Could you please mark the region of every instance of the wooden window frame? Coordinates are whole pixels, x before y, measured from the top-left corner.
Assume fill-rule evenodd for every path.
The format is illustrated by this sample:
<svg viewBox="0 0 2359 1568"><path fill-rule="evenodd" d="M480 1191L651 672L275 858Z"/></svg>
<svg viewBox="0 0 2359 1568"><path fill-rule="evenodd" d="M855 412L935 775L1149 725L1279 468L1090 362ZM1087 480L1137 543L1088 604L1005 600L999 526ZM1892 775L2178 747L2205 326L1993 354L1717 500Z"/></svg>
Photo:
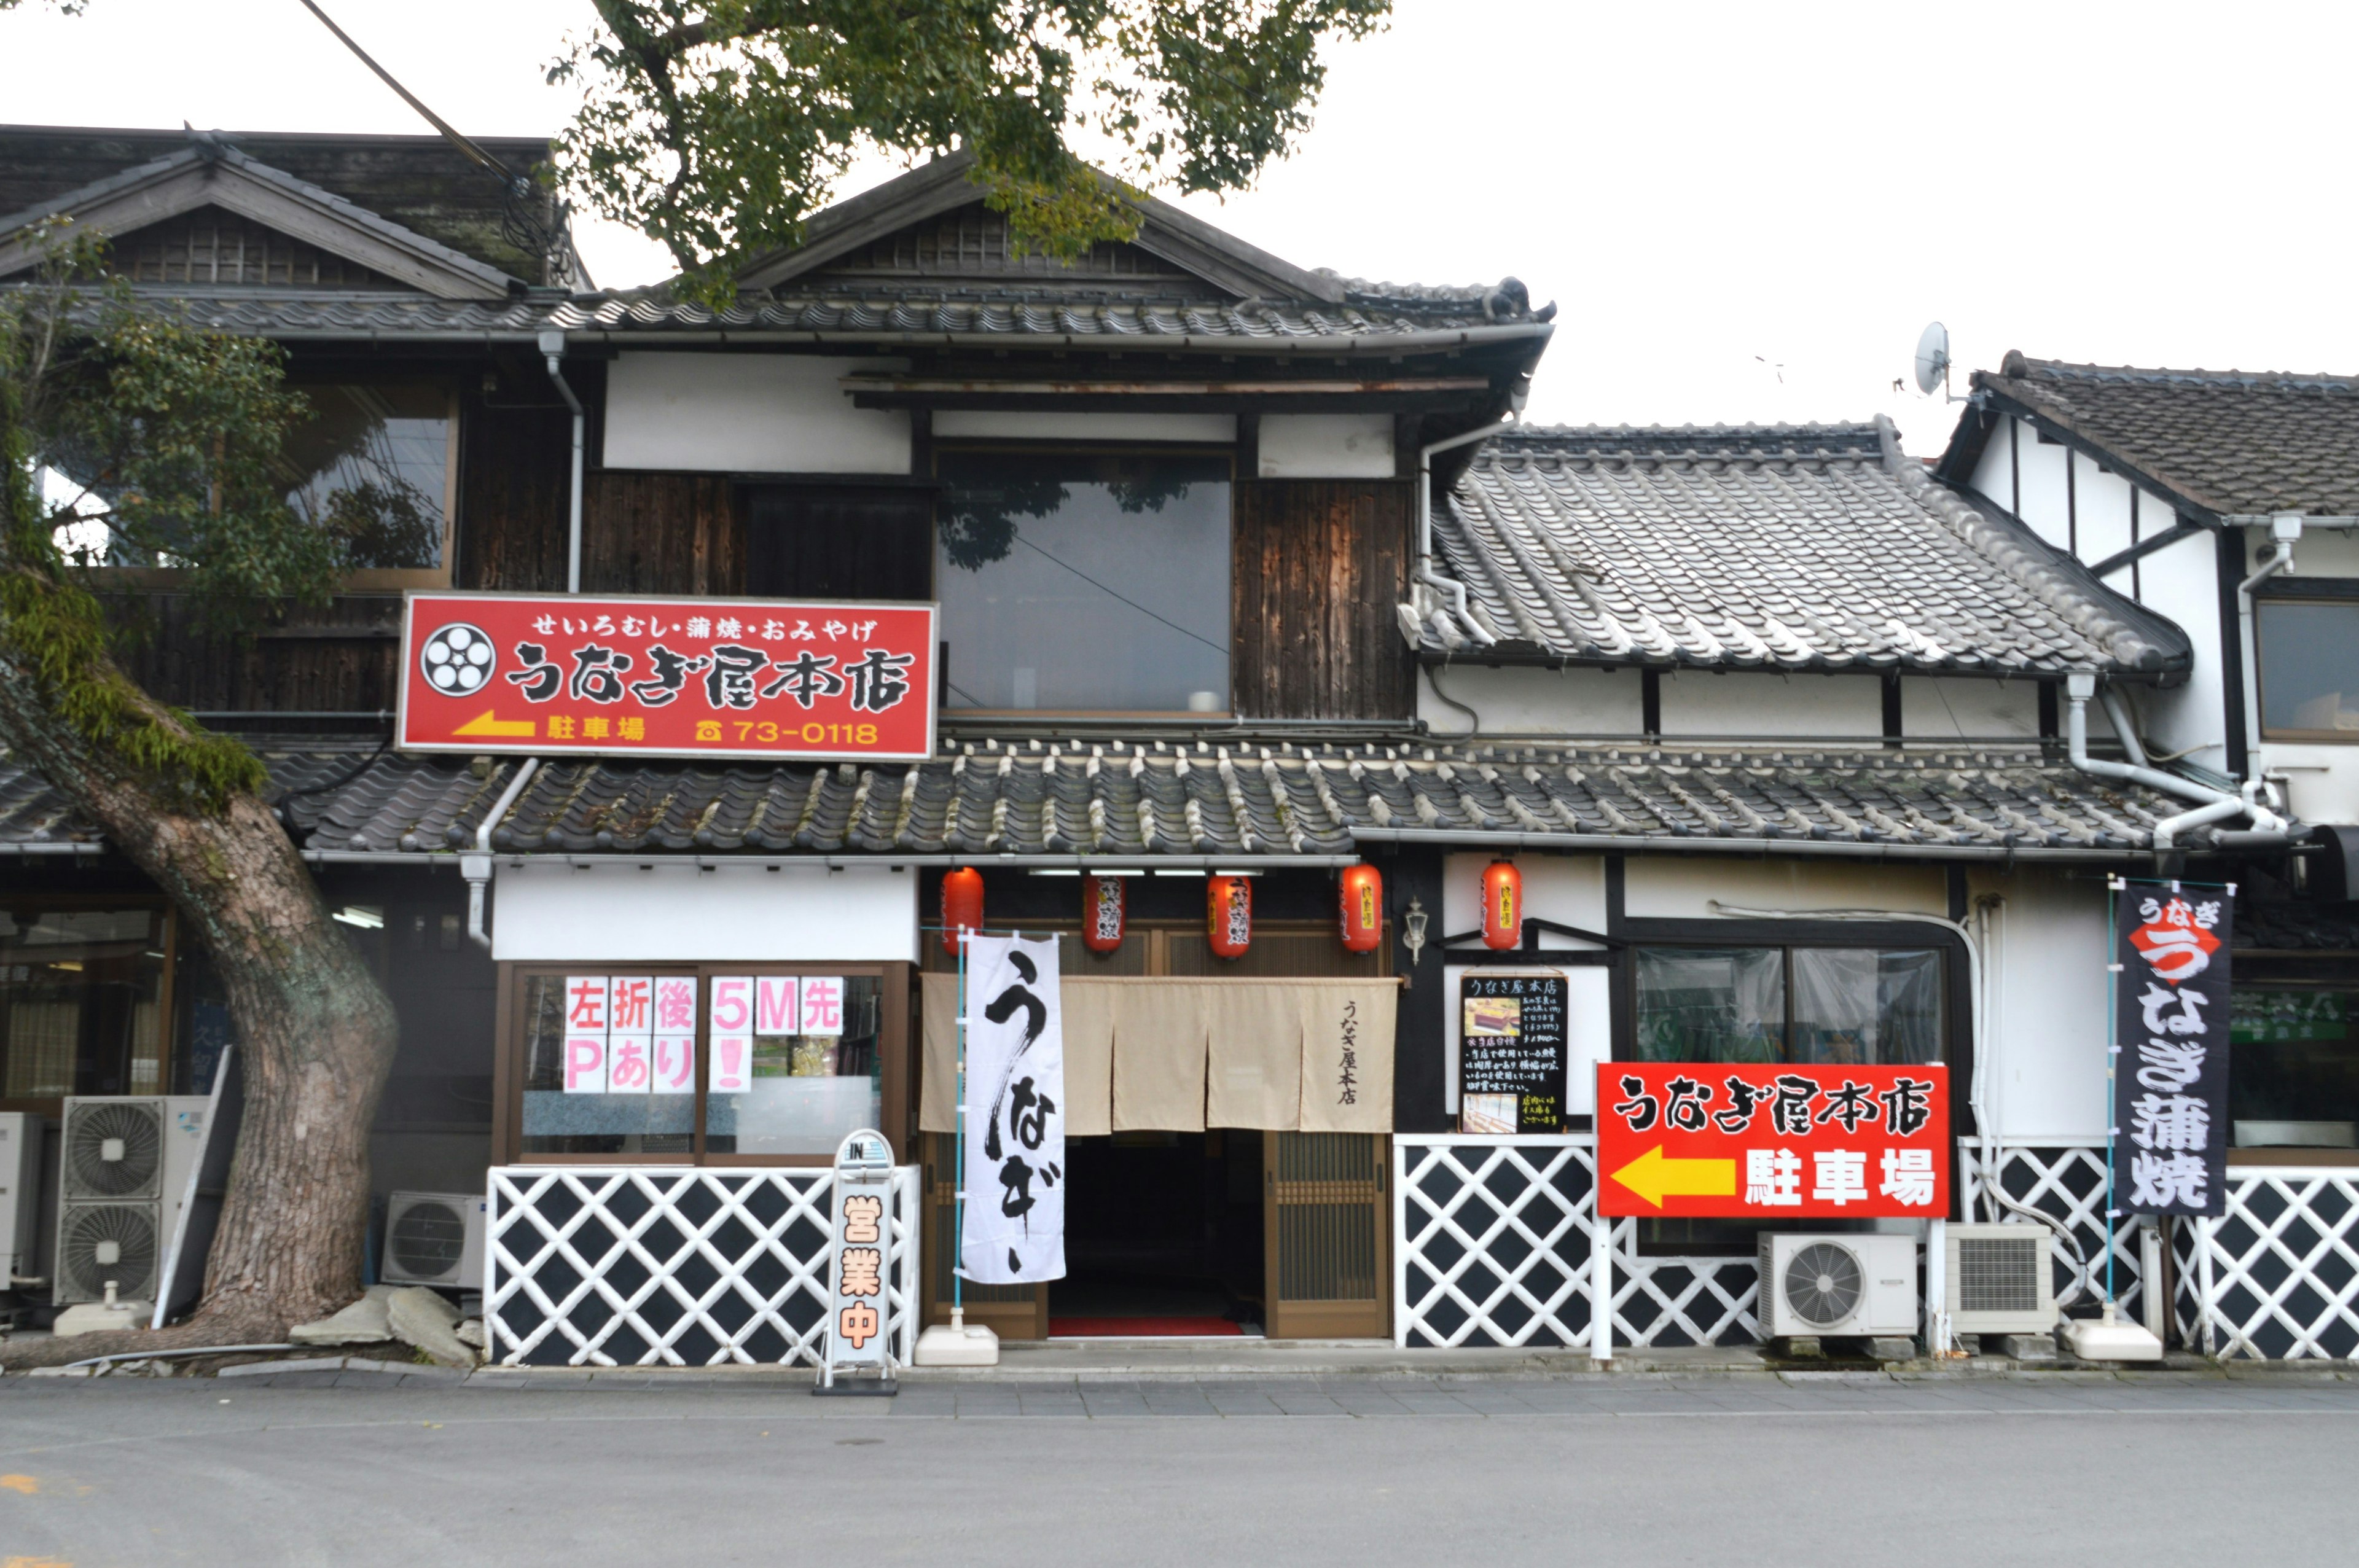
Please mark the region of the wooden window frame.
<svg viewBox="0 0 2359 1568"><path fill-rule="evenodd" d="M710 1152L706 1147L711 982L716 977L825 976L879 979L880 1132L888 1140L897 1163L909 1163L908 1122L913 1099L910 1022L916 965L904 961L823 962L582 961L575 962L504 962L497 965L493 1163L506 1165L633 1165L729 1168L828 1168L834 1153L779 1155ZM690 1152L687 1154L572 1153L526 1152L522 1122L525 1050L522 991L530 978L580 974L666 977L693 976L698 979L697 1074Z"/></svg>

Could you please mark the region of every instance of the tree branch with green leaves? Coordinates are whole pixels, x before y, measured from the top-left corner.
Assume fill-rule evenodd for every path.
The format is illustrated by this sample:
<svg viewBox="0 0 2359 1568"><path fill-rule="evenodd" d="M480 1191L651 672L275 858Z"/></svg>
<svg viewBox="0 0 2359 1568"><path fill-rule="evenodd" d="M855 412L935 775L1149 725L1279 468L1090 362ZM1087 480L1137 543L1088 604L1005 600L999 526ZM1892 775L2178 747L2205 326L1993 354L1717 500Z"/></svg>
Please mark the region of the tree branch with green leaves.
<svg viewBox="0 0 2359 1568"><path fill-rule="evenodd" d="M732 297L732 274L746 259L798 242L805 222L864 152L916 158L972 152L979 194L1006 217L1018 242L1057 257L1077 257L1096 242L1135 235L1142 190L1220 191L1245 187L1307 130L1326 74L1322 46L1364 37L1385 24L1391 0L593 0L601 25L551 68L549 80L579 87L584 104L560 142L556 173L578 199L664 243L680 269L683 291L718 306Z"/></svg>

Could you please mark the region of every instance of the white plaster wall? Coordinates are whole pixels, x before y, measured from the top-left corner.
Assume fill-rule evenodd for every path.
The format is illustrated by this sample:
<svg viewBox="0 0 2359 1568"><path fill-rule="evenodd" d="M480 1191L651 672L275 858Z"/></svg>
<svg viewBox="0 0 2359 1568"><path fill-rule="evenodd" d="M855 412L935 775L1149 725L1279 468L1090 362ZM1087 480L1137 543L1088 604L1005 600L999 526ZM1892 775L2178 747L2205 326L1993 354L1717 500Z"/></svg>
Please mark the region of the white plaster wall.
<svg viewBox="0 0 2359 1568"><path fill-rule="evenodd" d="M2036 739L2038 733L2038 683L2030 680L2002 680L1970 677L1903 676L1902 683L1902 726L1907 739Z"/></svg>
<svg viewBox="0 0 2359 1568"><path fill-rule="evenodd" d="M682 863L569 865L528 862L495 865L492 914L495 958L501 961L914 961L917 955L917 875L906 868L795 866L771 871L760 865L725 865L707 870Z"/></svg>
<svg viewBox="0 0 2359 1568"><path fill-rule="evenodd" d="M2019 517L2045 540L2061 548L2067 545L2069 533L2065 470L2069 449L2060 444L2042 443L2030 425L2021 427L2016 443L2022 469ZM1984 492L2002 507L2009 503L2009 492ZM1995 445L2008 440L2004 423L1993 434Z"/></svg>
<svg viewBox="0 0 2359 1568"><path fill-rule="evenodd" d="M1661 720L1663 735L1690 738L1876 738L1883 732L1881 680L1873 675L1787 675L1748 672L1723 674L1681 670L1665 673L1661 681Z"/></svg>
<svg viewBox="0 0 2359 1568"><path fill-rule="evenodd" d="M1986 958L1995 1001L1985 1022L1983 1067L1993 1130L2004 1138L2031 1142L2103 1135L2108 1124L2105 1077L2110 1034L2107 903L2103 874L2027 868L2009 873L1969 872L1970 899L1994 893L2003 898Z"/></svg>
<svg viewBox="0 0 2359 1568"><path fill-rule="evenodd" d="M2264 741L2257 758L2265 773L2276 776L2288 794L2293 812L2304 821L2338 824L2359 823L2359 744L2302 744ZM2349 531L2310 530L2297 543L2295 585L2316 579L2359 579L2359 536ZM2264 530L2252 530L2248 555L2256 559Z"/></svg>
<svg viewBox="0 0 2359 1568"><path fill-rule="evenodd" d="M1642 734L1642 676L1636 669L1498 667L1454 664L1433 670L1443 691L1478 712L1485 734L1538 734L1634 738ZM1436 698L1430 679L1421 674L1418 682L1418 716L1438 734L1465 734L1471 726L1464 714Z"/></svg>
<svg viewBox="0 0 2359 1568"><path fill-rule="evenodd" d="M1632 918L1714 919L1709 901L1750 908L1788 910L1869 909L1946 915L1948 906L1946 873L1935 865L1860 863L1837 860L1783 859L1758 860L1703 856L1632 855L1625 863L1625 914Z"/></svg>
<svg viewBox="0 0 2359 1568"><path fill-rule="evenodd" d="M2134 698L2143 715L2147 736L2167 752L2193 749L2189 760L2218 771L2225 771L2224 705L2214 538L2203 532L2145 557L2139 567L2143 604L2174 622L2189 635L2193 650L2193 669L2185 684L2162 690L2136 690ZM2146 510L2161 513L2167 528L2174 520L2158 504Z"/></svg>
<svg viewBox="0 0 2359 1568"><path fill-rule="evenodd" d="M2122 476L2104 472L2098 463L2083 454L2071 455L2076 493L2078 555L2081 560L2093 564L2129 546L2131 496L2134 487ZM2141 503L2139 516L2142 533L2150 514ZM2126 571L2114 586L2126 592Z"/></svg>
<svg viewBox="0 0 2359 1568"><path fill-rule="evenodd" d="M1388 414L1264 415L1258 426L1258 475L1265 479L1391 479L1396 473L1393 417Z"/></svg>
<svg viewBox="0 0 2359 1568"><path fill-rule="evenodd" d="M1063 440L1112 440L1227 444L1235 440L1235 416L1218 414L1144 414L962 410L940 410L933 416L931 430L936 438L977 438Z"/></svg>
<svg viewBox="0 0 2359 1568"><path fill-rule="evenodd" d="M2006 421L1995 427L1969 481L1973 488L2002 506L2008 505L2012 492L2013 459L2006 438Z"/></svg>
<svg viewBox="0 0 2359 1568"><path fill-rule="evenodd" d="M910 470L909 421L906 412L856 409L839 382L847 373L906 368L904 362L785 355L624 352L610 365L605 406L603 461L609 468L707 471L908 474Z"/></svg>

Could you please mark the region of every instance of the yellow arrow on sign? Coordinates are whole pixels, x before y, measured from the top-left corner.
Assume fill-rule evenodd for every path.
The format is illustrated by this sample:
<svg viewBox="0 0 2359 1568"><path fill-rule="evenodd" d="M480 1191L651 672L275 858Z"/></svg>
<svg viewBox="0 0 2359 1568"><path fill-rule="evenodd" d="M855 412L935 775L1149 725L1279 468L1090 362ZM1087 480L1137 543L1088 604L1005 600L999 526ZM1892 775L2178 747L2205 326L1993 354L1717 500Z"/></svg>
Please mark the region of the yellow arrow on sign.
<svg viewBox="0 0 2359 1568"><path fill-rule="evenodd" d="M1736 1193L1734 1159L1677 1159L1665 1157L1659 1144L1610 1174L1612 1178L1658 1209L1666 1196L1732 1196Z"/></svg>
<svg viewBox="0 0 2359 1568"><path fill-rule="evenodd" d="M502 721L495 717L495 710L488 710L455 729L452 734L472 737L534 737L537 730L536 720Z"/></svg>

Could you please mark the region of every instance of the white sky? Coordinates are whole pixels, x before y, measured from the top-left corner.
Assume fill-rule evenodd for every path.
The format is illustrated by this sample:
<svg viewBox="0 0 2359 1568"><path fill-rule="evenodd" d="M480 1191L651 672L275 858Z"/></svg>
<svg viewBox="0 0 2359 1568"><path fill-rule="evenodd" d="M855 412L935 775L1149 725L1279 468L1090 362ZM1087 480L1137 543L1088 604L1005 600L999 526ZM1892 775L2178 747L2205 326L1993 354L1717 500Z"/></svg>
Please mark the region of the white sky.
<svg viewBox="0 0 2359 1568"><path fill-rule="evenodd" d="M2359 371L2359 316L2347 306L2353 149L2347 108L2359 7L2147 4L1570 5L1541 0L1402 0L1389 34L1337 53L1318 124L1293 158L1230 202L1190 201L1201 215L1296 263L1377 278L1467 284L1512 273L1562 308L1529 413L1549 422L1662 423L1898 417L1913 451L1939 447L1951 411L1894 388L1928 319L1947 321L1961 366L1992 366L2009 347L2040 357L2220 368ZM86 16L64 18L35 9L0 15L1 117L13 122L416 133L423 125L292 0L92 0ZM567 31L587 24L589 0L330 0L330 12L439 113L474 134L549 134L569 107L539 73ZM643 282L666 271L660 253L628 232L587 224L582 247L602 284Z"/></svg>

